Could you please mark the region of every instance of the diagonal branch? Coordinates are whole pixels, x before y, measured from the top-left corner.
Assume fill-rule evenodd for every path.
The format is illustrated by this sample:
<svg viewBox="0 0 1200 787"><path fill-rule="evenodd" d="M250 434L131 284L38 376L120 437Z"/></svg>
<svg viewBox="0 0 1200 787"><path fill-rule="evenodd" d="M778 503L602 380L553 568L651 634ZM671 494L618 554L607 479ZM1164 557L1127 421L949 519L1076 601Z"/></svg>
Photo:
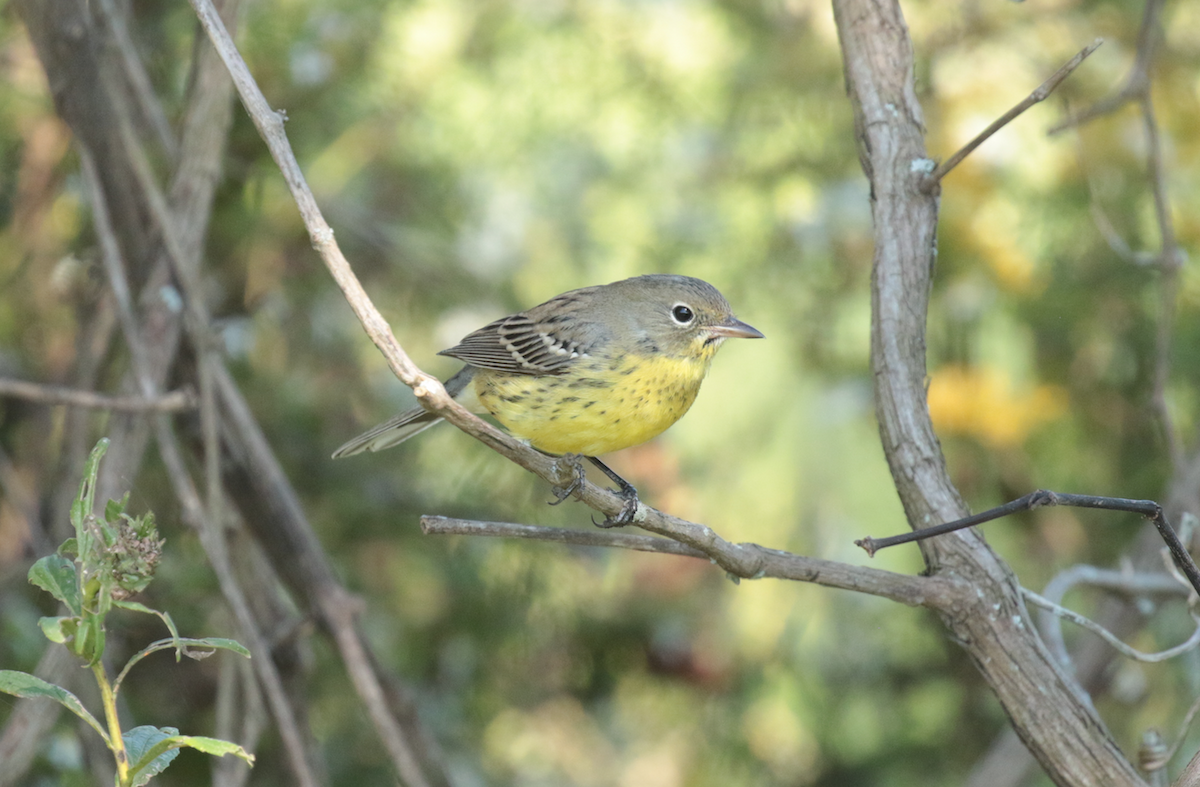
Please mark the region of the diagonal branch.
<svg viewBox="0 0 1200 787"><path fill-rule="evenodd" d="M1102 45L1103 39L1097 38L1093 43L1084 48L1027 97L1010 109L986 128L927 176L921 184L921 189L928 193L936 187L940 180L992 135L1033 106L1043 101L1089 56Z"/></svg>
<svg viewBox="0 0 1200 787"><path fill-rule="evenodd" d="M167 416L160 413L158 423L159 447L186 515L196 525L223 592L240 625L242 635L254 657L254 663L279 730L295 776L301 785L317 785L317 779L307 761L304 744L269 648L254 621L246 596L232 573L221 530L223 524L213 519L211 510L206 512L190 482ZM85 146L80 145L80 158L86 181L91 188L93 220L101 246L102 258L114 292L137 378L144 394L149 397L155 394L144 343L138 329L120 250L109 222L107 204L91 154Z"/></svg>
<svg viewBox="0 0 1200 787"><path fill-rule="evenodd" d="M910 576L866 567L807 557L744 542L737 547L757 555L758 571L752 575L730 574L734 580L768 578L808 582L828 587L857 591L890 599L911 606L922 606L938 609L952 604L957 592L950 580L943 577ZM424 534L449 534L542 540L584 546L618 548L706 559L714 558L709 552L668 539L609 531L579 530L509 523L475 521L436 516L422 516L420 523Z"/></svg>
<svg viewBox="0 0 1200 787"><path fill-rule="evenodd" d="M1053 135L1073 127L1077 127L1118 110L1126 104L1139 98L1149 90L1151 73L1156 51L1161 38L1160 16L1164 0L1147 0L1137 38L1135 61L1123 85L1118 91L1087 109L1053 126L1048 133Z"/></svg>
<svg viewBox="0 0 1200 787"><path fill-rule="evenodd" d="M297 204L314 247L345 296L368 335L385 358L396 377L413 389L421 405L554 486L568 487L575 479L572 465L542 454L470 413L447 394L440 381L418 368L406 353L356 277L336 241L299 166L284 131L282 115L270 107L209 0L190 0L201 22L231 74L240 97L280 169ZM681 541L712 555L719 565L738 576L751 576L757 573L759 557L725 541L706 526L666 515L641 504L633 521L643 529ZM624 500L619 495L585 480L579 484L573 496L596 510L610 516L620 513Z"/></svg>

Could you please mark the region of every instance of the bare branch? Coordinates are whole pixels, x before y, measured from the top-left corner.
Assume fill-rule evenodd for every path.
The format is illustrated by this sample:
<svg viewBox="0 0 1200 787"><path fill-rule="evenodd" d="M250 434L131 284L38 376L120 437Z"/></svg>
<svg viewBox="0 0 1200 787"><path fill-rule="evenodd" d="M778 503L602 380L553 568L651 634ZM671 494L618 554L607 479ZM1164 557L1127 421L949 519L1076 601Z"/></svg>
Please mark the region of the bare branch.
<svg viewBox="0 0 1200 787"><path fill-rule="evenodd" d="M50 405L67 405L85 408L129 412L176 412L196 409L197 403L195 393L189 389L183 389L152 397L111 396L89 391L35 383L7 378L0 378L0 396L7 396Z"/></svg>
<svg viewBox="0 0 1200 787"><path fill-rule="evenodd" d="M1156 663L1173 658L1197 647L1200 643L1200 619L1196 619L1197 627L1184 643L1160 652L1150 653L1139 651L1127 645L1101 625L1073 611L1053 602L1026 588L1022 588L1022 593L1027 600L1063 619L1069 621L1089 630L1101 637L1120 653L1134 660L1151 663Z"/></svg>
<svg viewBox="0 0 1200 787"><path fill-rule="evenodd" d="M1188 731L1198 712L1200 712L1200 697L1198 697L1189 708L1180 724L1176 739L1161 757L1164 764L1172 759L1179 750L1186 739Z"/></svg>
<svg viewBox="0 0 1200 787"><path fill-rule="evenodd" d="M1147 142L1147 167L1160 235L1161 248L1157 260L1161 272L1160 291L1155 347L1152 400L1169 450L1173 469L1178 470L1184 462L1183 449L1167 399L1167 388L1171 367L1171 352L1179 282L1179 272L1184 260L1184 255L1177 242L1167 194L1167 180L1151 92L1148 86L1141 92L1139 104L1142 112ZM1148 0L1152 6L1156 0Z"/></svg>
<svg viewBox="0 0 1200 787"><path fill-rule="evenodd" d="M881 549L904 543L915 542L967 528L1022 511L1048 506L1063 506L1121 511L1141 514L1154 524L1175 562L1195 590L1200 595L1200 571L1170 525L1161 506L1156 501L1051 492L1047 490L1038 490L1011 502L977 514L941 524L882 539L864 538L854 542L871 555Z"/></svg>
<svg viewBox="0 0 1200 787"><path fill-rule="evenodd" d="M1147 0L1136 44L1136 59L1124 85L1115 93L1076 115L1069 117L1051 128L1048 133L1053 135L1116 111L1129 102L1137 99L1149 90L1152 66L1161 34L1159 20L1163 0Z"/></svg>
<svg viewBox="0 0 1200 787"><path fill-rule="evenodd" d="M1173 575L1161 572L1135 571L1128 569L1114 570L1079 564L1063 570L1047 583L1041 596L1059 605L1068 591L1078 585L1086 585L1137 599L1153 595L1172 595L1185 597L1191 592L1185 582ZM1040 627L1046 644L1064 666L1073 663L1063 635L1061 618L1043 610L1041 614ZM1182 540L1187 541L1186 536L1181 536Z"/></svg>
<svg viewBox="0 0 1200 787"><path fill-rule="evenodd" d="M872 272L871 367L881 444L910 527L917 528L966 516L966 505L952 481L930 418L926 392L926 327L938 221L938 198L919 189L923 176L917 165L930 159L924 143L923 113L915 89L913 51L900 4L894 0L834 0L833 7L854 116L860 161L869 182L875 239ZM999 559L978 533L968 530L920 543L930 575L948 574L971 589L942 620L950 635L970 652L971 660L996 695L1023 741L1056 784L1140 785L1142 780L1076 687L1036 636L1011 569Z"/></svg>
<svg viewBox="0 0 1200 787"><path fill-rule="evenodd" d="M425 515L420 518L421 531L427 535L461 535L527 539L549 541L580 546L616 548L655 553L670 554L703 559L709 559L704 552L670 539L618 532L613 530L574 530L561 528L501 522L469 520L441 516Z"/></svg>
<svg viewBox="0 0 1200 787"><path fill-rule="evenodd" d="M160 452L186 515L197 528L224 595L239 623L241 635L250 651L282 738L295 776L301 785L316 787L318 782L308 763L302 737L271 655L255 622L244 594L232 575L222 537L218 532L214 539L212 530L221 527L206 514L191 483L167 417L161 414L157 422ZM91 153L81 143L80 158L85 178L90 188L94 226L99 239L104 263L116 298L137 378L146 395L153 396L155 385L151 377L144 344L138 330L119 246L109 220L107 203Z"/></svg>
<svg viewBox="0 0 1200 787"><path fill-rule="evenodd" d="M123 72L135 99L139 111L152 130L159 144L171 160L175 160L179 152L179 146L161 105L154 92L149 76L137 54L137 49L130 34L123 15L118 11L112 0L99 0L98 6L102 17L112 33Z"/></svg>
<svg viewBox="0 0 1200 787"><path fill-rule="evenodd" d="M1028 96L991 124L927 176L920 187L927 192L935 188L942 178L957 166L962 160L1003 127L1034 105L1043 101L1091 54L1103 44L1103 39L1097 38L1094 42L1083 49Z"/></svg>
<svg viewBox="0 0 1200 787"><path fill-rule="evenodd" d="M912 576L802 556L743 542L736 547L755 555L758 568L754 574L729 573L733 579L774 578L806 582L880 596L912 606L944 608L954 600L957 590L947 578ZM423 516L420 521L425 534L450 534L531 539L585 546L617 548L676 555L713 560L713 556L706 551L667 539L609 531L578 530L510 523L467 520L436 516Z"/></svg>
<svg viewBox="0 0 1200 787"><path fill-rule="evenodd" d="M350 267L304 178L284 131L282 117L270 107L209 0L189 0L231 74L243 102L281 170L303 218L313 244L373 342L386 359L395 376L414 390L421 405L558 488L569 486L574 479L574 466L536 451L467 411L447 394L440 381L419 369L405 352ZM708 527L666 515L640 504L633 522L646 530L681 541L705 552L724 568L737 576L753 576L759 569L760 555L750 553L721 539ZM577 486L574 496L592 508L611 517L621 510L624 500L615 493L585 480Z"/></svg>

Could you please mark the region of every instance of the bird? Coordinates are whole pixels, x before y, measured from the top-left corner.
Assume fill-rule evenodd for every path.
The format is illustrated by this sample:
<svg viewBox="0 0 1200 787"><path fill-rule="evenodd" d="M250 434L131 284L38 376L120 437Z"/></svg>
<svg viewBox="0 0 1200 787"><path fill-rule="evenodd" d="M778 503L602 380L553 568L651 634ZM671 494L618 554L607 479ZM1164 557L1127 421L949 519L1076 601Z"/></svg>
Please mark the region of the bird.
<svg viewBox="0 0 1200 787"><path fill-rule="evenodd" d="M761 332L736 318L727 300L714 286L698 278L671 274L651 274L565 292L525 311L496 320L466 336L460 343L439 353L467 364L444 383L448 393L472 412L491 415L512 434L544 453L565 457L574 463L576 478L568 488L555 490L556 504L568 498L584 477L579 458L585 457L617 485L624 502L620 513L597 524L607 528L631 523L638 506L637 489L597 457L642 443L664 432L690 409L719 347L728 338L764 338ZM395 446L443 420L419 406L402 413L345 443L332 454L336 459Z"/></svg>

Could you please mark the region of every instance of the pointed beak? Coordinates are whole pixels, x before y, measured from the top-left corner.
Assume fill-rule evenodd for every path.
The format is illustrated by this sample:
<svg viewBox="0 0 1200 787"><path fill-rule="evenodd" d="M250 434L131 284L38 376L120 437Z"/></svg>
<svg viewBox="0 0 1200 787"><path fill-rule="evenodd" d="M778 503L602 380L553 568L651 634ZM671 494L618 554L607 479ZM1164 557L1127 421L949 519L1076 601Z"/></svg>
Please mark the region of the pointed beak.
<svg viewBox="0 0 1200 787"><path fill-rule="evenodd" d="M726 338L765 338L761 332L747 324L731 316L721 323L710 326L706 329L711 335Z"/></svg>

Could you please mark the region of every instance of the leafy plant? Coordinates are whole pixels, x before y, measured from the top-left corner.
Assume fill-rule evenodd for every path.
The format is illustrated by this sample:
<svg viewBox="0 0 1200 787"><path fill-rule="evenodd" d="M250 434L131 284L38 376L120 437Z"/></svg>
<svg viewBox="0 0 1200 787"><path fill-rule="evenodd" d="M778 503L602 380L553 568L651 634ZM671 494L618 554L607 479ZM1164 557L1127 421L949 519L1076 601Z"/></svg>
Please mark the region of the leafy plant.
<svg viewBox="0 0 1200 787"><path fill-rule="evenodd" d="M99 464L110 443L105 437L95 446L87 462L79 493L70 509L75 536L66 540L54 554L41 558L29 570L29 581L65 604L67 614L40 618L39 625L47 638L68 648L89 666L99 686L106 725L102 724L70 691L21 671L0 670L0 691L22 697L41 697L56 700L95 729L114 755L117 787L140 787L172 763L182 746L217 756L232 754L253 765L254 757L237 744L214 738L182 735L173 727L140 726L122 732L116 701L122 683L132 667L150 653L174 648L177 661L185 655L194 659L205 658L221 648L249 657L249 651L234 640L221 638L180 638L170 615L128 599L150 583L165 541L159 539L152 512L136 517L127 514L128 492L120 501L108 500L101 517L94 514L95 492ZM105 617L114 607L158 616L170 631L170 637L150 644L131 657L113 681L102 663L105 646Z"/></svg>

